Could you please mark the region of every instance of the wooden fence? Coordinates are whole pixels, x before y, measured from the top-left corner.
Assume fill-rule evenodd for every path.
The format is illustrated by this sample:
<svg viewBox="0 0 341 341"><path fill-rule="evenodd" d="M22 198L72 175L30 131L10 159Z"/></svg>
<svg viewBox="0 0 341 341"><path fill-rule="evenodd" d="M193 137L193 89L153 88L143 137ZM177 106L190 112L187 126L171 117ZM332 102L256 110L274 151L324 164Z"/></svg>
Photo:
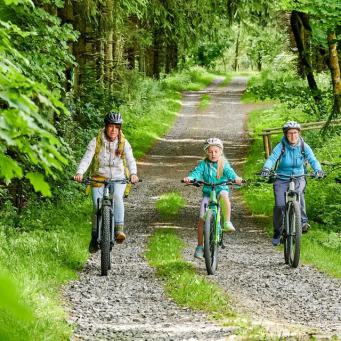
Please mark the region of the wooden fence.
<svg viewBox="0 0 341 341"><path fill-rule="evenodd" d="M282 133L282 128L271 128L267 129L264 129L262 133L260 134L263 138L263 144L264 148L265 158L268 158L272 151L272 148L271 135ZM299 125L301 125L302 131L320 129L326 124L326 121L320 121L318 122L303 123ZM331 127L332 126L337 126L341 125L341 119L337 120L334 120L330 122Z"/></svg>

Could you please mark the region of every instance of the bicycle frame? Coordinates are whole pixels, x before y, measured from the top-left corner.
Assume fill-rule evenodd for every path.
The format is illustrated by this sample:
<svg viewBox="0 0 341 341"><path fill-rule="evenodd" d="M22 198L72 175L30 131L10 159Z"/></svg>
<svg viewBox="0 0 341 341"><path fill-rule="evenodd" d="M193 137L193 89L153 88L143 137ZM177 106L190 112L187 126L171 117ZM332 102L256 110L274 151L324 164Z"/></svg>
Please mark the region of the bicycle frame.
<svg viewBox="0 0 341 341"><path fill-rule="evenodd" d="M206 219L208 214L208 210L211 210L215 219L215 226L214 237L215 243L220 243L221 241L221 234L222 230L221 227L221 221L220 206L217 197L215 186L213 186L210 196L206 211L204 217L205 221Z"/></svg>
<svg viewBox="0 0 341 341"><path fill-rule="evenodd" d="M298 201L300 204L300 197L298 192L296 191L295 186L295 178L293 177L290 178L289 187L285 194L285 203L287 203L290 201Z"/></svg>
<svg viewBox="0 0 341 341"><path fill-rule="evenodd" d="M101 221L103 214L103 210L105 206L108 206L110 210L111 215L110 224L110 228L111 244L113 244L114 243L113 232L114 225L112 220L112 216L114 204L113 189L113 183L110 182L110 180L106 180L102 182L104 183L103 193L103 197L97 199L97 213L96 211L97 219L97 227L96 225L97 233L97 242L100 243L101 241Z"/></svg>

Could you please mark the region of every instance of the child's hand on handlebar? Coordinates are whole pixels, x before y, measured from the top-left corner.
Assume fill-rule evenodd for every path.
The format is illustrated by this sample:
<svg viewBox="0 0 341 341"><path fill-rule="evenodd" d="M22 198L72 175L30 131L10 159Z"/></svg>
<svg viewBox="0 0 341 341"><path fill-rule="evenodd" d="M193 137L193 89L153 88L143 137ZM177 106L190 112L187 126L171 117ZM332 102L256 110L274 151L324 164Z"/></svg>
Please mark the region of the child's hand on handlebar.
<svg viewBox="0 0 341 341"><path fill-rule="evenodd" d="M183 180L184 183L188 184L193 180L188 177L185 177Z"/></svg>
<svg viewBox="0 0 341 341"><path fill-rule="evenodd" d="M243 180L243 179L239 177L236 177L234 181L235 181L236 184L240 186L241 184L242 186Z"/></svg>

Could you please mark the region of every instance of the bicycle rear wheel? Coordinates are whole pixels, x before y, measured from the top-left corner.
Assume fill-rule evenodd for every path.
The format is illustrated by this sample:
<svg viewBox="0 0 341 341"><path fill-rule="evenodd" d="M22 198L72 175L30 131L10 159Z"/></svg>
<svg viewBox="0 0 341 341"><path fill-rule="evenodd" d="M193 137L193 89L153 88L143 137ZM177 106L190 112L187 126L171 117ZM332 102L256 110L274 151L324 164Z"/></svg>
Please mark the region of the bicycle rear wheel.
<svg viewBox="0 0 341 341"><path fill-rule="evenodd" d="M298 202L294 201L289 204L287 211L287 215L286 219L287 223L287 235L286 239L287 241L284 248L286 249L286 255L285 259L290 266L294 268L298 267L300 256L300 246L302 230L301 229L301 220L300 207Z"/></svg>
<svg viewBox="0 0 341 341"><path fill-rule="evenodd" d="M204 231L204 253L206 268L209 275L213 275L217 269L218 259L218 245L215 239L215 216L212 210L208 210L205 222Z"/></svg>
<svg viewBox="0 0 341 341"><path fill-rule="evenodd" d="M110 230L111 214L111 210L109 206L104 206L103 209L102 214L103 214L102 218L101 239L101 274L102 276L106 276L110 267Z"/></svg>

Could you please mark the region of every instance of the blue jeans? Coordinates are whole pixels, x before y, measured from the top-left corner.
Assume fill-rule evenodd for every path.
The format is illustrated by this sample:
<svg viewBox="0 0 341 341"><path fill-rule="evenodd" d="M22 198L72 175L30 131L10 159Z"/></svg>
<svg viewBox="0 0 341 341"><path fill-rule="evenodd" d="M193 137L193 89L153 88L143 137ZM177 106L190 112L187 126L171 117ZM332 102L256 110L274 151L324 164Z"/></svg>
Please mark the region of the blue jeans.
<svg viewBox="0 0 341 341"><path fill-rule="evenodd" d="M112 186L114 186L114 191L113 196L114 200L113 205L113 220L115 223L115 227L124 225L124 206L123 197L126 184L116 183ZM96 213L98 208L97 203L98 199L103 197L103 193L104 187L93 187L92 190L93 210L92 231L96 231L96 218L97 220Z"/></svg>
<svg viewBox="0 0 341 341"><path fill-rule="evenodd" d="M286 180L277 179L273 185L275 200L275 204L273 214L273 218L274 234L276 238L281 234L284 215L285 209L285 193L288 189L290 181ZM295 180L295 189L299 194L300 198L301 214L301 224L307 223L308 219L306 214L305 201L304 195L306 186L306 181L304 177L302 177Z"/></svg>

